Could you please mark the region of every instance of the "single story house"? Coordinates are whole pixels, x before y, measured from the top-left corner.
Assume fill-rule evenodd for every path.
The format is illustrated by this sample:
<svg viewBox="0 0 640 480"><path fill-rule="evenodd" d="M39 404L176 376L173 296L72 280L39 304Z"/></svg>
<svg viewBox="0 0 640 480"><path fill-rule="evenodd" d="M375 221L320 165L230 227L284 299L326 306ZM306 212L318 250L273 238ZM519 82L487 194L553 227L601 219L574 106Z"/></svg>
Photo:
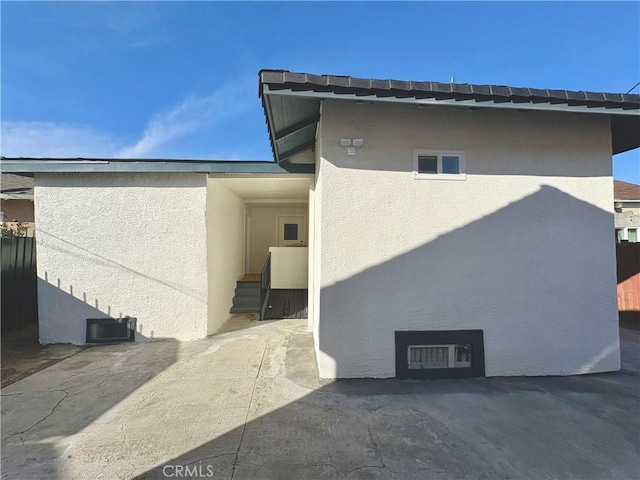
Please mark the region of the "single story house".
<svg viewBox="0 0 640 480"><path fill-rule="evenodd" d="M26 228L26 236L33 236L35 231L34 226L34 212L33 189L34 183L33 178L12 174L0 174L0 206L2 222L14 230L18 221Z"/></svg>
<svg viewBox="0 0 640 480"><path fill-rule="evenodd" d="M283 288L308 288L308 329L313 332L319 373L322 378L368 377L437 378L525 375L568 375L618 370L620 366L613 225L612 155L640 146L640 96L485 85L367 79L265 70L259 72L259 88L275 162L229 162L164 160L2 159L2 171L35 176L40 342L85 344L90 328L86 319L136 318L134 339L198 339L217 332L228 318L241 280L249 273L262 287Z"/></svg>
<svg viewBox="0 0 640 480"><path fill-rule="evenodd" d="M614 225L618 242L625 241L632 243L636 243L640 241L640 185L614 180L614 207L615 211L614 218Z"/></svg>

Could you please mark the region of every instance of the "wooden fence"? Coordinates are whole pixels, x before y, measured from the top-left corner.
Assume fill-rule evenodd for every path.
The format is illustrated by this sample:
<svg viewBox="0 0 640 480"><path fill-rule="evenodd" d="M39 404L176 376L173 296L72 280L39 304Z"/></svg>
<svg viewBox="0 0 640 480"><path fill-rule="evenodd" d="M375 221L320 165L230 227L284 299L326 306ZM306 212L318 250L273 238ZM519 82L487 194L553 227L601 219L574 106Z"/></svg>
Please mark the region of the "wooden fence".
<svg viewBox="0 0 640 480"><path fill-rule="evenodd" d="M11 237L1 239L1 332L5 333L33 323L37 322L37 284L36 261L36 239L32 237Z"/></svg>
<svg viewBox="0 0 640 480"><path fill-rule="evenodd" d="M617 270L617 293L619 314L621 322L629 323L633 323L640 327L640 243L617 243L616 248Z"/></svg>

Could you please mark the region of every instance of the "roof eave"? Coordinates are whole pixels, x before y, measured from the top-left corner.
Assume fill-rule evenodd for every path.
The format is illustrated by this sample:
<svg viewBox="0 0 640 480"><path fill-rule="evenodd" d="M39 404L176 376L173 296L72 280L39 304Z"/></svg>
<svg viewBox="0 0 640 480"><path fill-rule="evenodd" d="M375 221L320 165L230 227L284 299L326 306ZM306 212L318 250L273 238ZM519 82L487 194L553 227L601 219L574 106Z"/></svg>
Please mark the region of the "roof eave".
<svg viewBox="0 0 640 480"><path fill-rule="evenodd" d="M287 163L283 165L279 165L274 162L254 162L244 161L218 162L214 161L142 159L138 160L124 159L54 159L32 158L3 158L0 162L0 173L28 174L39 173L180 173L254 173L277 174L314 173L316 167L312 164L299 164Z"/></svg>
<svg viewBox="0 0 640 480"><path fill-rule="evenodd" d="M582 105L565 103L537 102L530 100L513 101L506 99L501 100L488 98L450 98L445 96L421 98L414 96L380 96L376 94L359 94L350 92L340 93L329 91L304 90L278 87L273 89L266 83L263 87L263 95L284 95L292 97L311 98L322 100L333 99L346 99L367 102L405 103L419 105L437 105L482 108L493 108L522 110L555 111L577 113L611 114L640 117L640 108L626 108L600 105Z"/></svg>

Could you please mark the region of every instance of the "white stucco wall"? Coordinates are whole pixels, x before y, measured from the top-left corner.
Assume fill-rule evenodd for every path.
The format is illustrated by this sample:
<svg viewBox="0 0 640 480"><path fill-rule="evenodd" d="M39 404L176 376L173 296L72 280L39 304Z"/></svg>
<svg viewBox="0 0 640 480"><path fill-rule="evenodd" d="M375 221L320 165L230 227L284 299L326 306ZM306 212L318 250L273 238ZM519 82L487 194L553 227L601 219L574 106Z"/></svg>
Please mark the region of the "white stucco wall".
<svg viewBox="0 0 640 480"><path fill-rule="evenodd" d="M207 333L206 175L193 174L79 174L37 174L35 178L35 214L37 229L38 304L41 343L85 343L85 319L128 316L137 318L137 341L165 338L183 340L203 338Z"/></svg>
<svg viewBox="0 0 640 480"><path fill-rule="evenodd" d="M322 377L395 377L394 330L484 329L486 376L517 375L566 375L619 369L619 345L616 307L611 176L611 150L607 117L598 116L432 107L357 103L338 100L323 102L314 207L317 262L314 269L314 330L319 370ZM416 148L466 152L467 181L419 180L412 179L412 151ZM348 156L338 142L344 137L365 139L356 156Z"/></svg>
<svg viewBox="0 0 640 480"><path fill-rule="evenodd" d="M208 278L209 282L208 291L209 301L208 334L216 333L229 317L237 280L244 275L245 215L244 201L236 194L232 192L214 178L208 178L207 183L207 218Z"/></svg>

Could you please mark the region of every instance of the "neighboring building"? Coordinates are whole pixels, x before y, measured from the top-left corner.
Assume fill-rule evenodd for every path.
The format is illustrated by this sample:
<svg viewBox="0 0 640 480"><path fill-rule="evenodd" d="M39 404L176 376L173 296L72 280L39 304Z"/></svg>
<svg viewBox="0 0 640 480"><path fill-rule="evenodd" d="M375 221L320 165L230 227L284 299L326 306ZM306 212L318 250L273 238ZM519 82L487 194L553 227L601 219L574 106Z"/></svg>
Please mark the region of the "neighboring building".
<svg viewBox="0 0 640 480"><path fill-rule="evenodd" d="M27 228L27 236L33 236L35 231L34 224L34 209L33 194L34 178L12 174L0 174L0 203L1 217L10 227L15 225L14 219L24 224Z"/></svg>
<svg viewBox="0 0 640 480"><path fill-rule="evenodd" d="M41 342L85 343L86 319L106 317L137 317L136 340L155 338L197 339L216 332L228 318L238 279L261 272L269 251L280 264L269 271L291 273L283 285L295 278L296 288L308 287L308 327L312 332L321 377L369 377L432 378L519 375L568 375L620 369L614 243L610 241L613 210L611 156L640 146L640 96L632 95L368 79L261 71L260 92L276 162L222 162L151 160L89 160L3 159L2 171L35 173ZM290 244L307 246L288 250Z"/></svg>
<svg viewBox="0 0 640 480"><path fill-rule="evenodd" d="M615 215L614 213L616 236L618 242L627 241L630 243L636 243L639 241L640 223L640 185L614 180L614 201Z"/></svg>

